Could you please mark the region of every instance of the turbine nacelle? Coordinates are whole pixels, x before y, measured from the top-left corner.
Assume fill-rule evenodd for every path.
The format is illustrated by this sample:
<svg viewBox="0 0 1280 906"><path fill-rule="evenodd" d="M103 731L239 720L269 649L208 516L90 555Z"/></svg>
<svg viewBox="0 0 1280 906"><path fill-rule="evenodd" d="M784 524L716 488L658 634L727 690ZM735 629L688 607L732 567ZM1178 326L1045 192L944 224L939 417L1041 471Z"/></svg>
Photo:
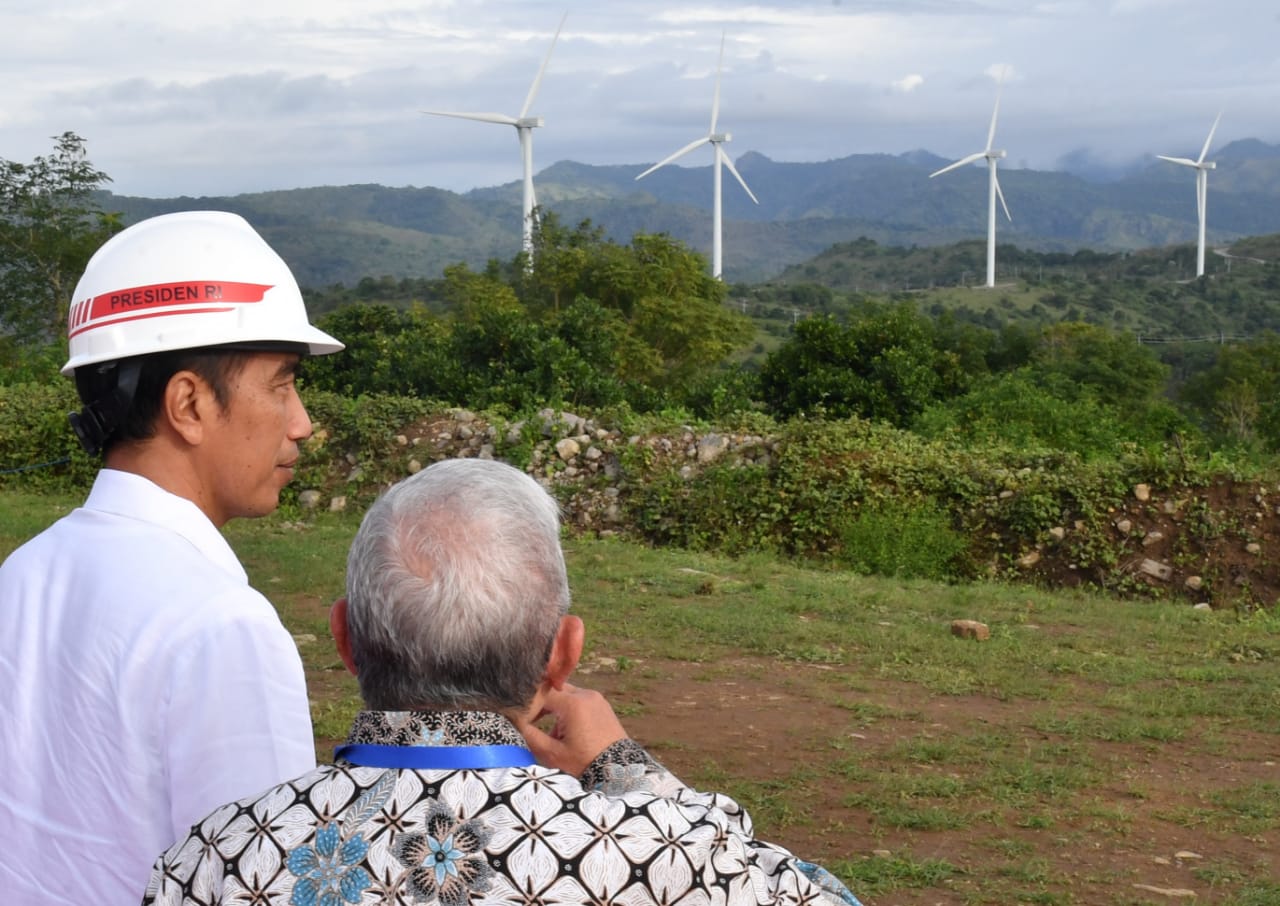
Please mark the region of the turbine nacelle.
<svg viewBox="0 0 1280 906"><path fill-rule="evenodd" d="M518 129L543 127L545 122L543 117L539 116L533 117L523 117L516 119L514 124Z"/></svg>
<svg viewBox="0 0 1280 906"><path fill-rule="evenodd" d="M721 133L713 133L709 135L707 140L717 144L731 141L732 135L728 132Z"/></svg>
<svg viewBox="0 0 1280 906"><path fill-rule="evenodd" d="M1008 156L1006 150L987 150L984 155L989 160L996 159L994 160L1004 159Z"/></svg>

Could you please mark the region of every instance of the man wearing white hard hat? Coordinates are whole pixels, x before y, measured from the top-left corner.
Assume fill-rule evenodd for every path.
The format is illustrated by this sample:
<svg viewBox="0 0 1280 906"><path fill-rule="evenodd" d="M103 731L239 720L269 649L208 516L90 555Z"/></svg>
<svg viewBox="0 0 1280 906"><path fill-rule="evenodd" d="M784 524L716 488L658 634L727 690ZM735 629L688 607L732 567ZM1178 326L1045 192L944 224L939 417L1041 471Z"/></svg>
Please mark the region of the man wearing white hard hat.
<svg viewBox="0 0 1280 906"><path fill-rule="evenodd" d="M0 568L0 886L6 903L111 904L139 901L154 857L214 805L254 793L315 766L314 747L302 666L295 644L267 599L249 586L245 572L219 530L231 518L265 515L274 509L312 426L293 382L300 357L339 351L343 344L309 324L301 293L286 264L241 217L224 212L187 212L151 218L116 234L95 253L75 291L68 319L70 357L62 373L74 376L83 407L70 421L86 450L102 453L103 466L85 504L15 551Z"/></svg>

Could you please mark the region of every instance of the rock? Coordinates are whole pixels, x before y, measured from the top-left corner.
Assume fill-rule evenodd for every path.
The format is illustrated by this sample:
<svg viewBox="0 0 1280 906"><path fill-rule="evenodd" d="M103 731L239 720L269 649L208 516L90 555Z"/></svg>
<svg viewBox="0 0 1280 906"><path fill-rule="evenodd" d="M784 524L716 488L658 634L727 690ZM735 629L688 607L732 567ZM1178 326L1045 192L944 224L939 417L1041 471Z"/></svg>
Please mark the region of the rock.
<svg viewBox="0 0 1280 906"><path fill-rule="evenodd" d="M292 637L296 645L300 648L305 645L314 644L317 640L316 635L309 633L299 633L292 636Z"/></svg>
<svg viewBox="0 0 1280 906"><path fill-rule="evenodd" d="M298 497L299 506L306 510L314 509L318 506L322 496L320 491L312 489L308 489L301 492Z"/></svg>
<svg viewBox="0 0 1280 906"><path fill-rule="evenodd" d="M709 433L697 442L697 462L702 463L709 463L715 461L729 449L730 442L728 438L718 434Z"/></svg>
<svg viewBox="0 0 1280 906"><path fill-rule="evenodd" d="M878 858L890 858L892 855L891 851L886 849L876 849L872 851L872 855Z"/></svg>
<svg viewBox="0 0 1280 906"><path fill-rule="evenodd" d="M1122 534L1127 535L1132 531L1133 526L1131 521L1127 519L1120 519L1115 524L1116 529Z"/></svg>
<svg viewBox="0 0 1280 906"><path fill-rule="evenodd" d="M1246 552L1256 556L1260 554L1262 549L1261 545L1256 542L1249 542L1245 548Z"/></svg>
<svg viewBox="0 0 1280 906"><path fill-rule="evenodd" d="M415 474L420 471L423 467L420 461L415 458L410 460L407 466L407 471L411 474Z"/></svg>
<svg viewBox="0 0 1280 906"><path fill-rule="evenodd" d="M1049 535L1052 540L1056 542L1061 542L1065 537L1066 532L1065 527L1054 527L1049 530Z"/></svg>
<svg viewBox="0 0 1280 906"><path fill-rule="evenodd" d="M1145 547L1156 544L1164 540L1164 534L1157 530L1153 530L1145 535L1142 541L1142 545Z"/></svg>
<svg viewBox="0 0 1280 906"><path fill-rule="evenodd" d="M1150 500L1150 486L1144 483L1136 484L1133 490L1134 497L1141 502L1146 502Z"/></svg>
<svg viewBox="0 0 1280 906"><path fill-rule="evenodd" d="M605 455L603 451L597 447L592 446L587 449L584 455L587 460L593 462L599 460Z"/></svg>
<svg viewBox="0 0 1280 906"><path fill-rule="evenodd" d="M580 453L581 448L578 442L570 438L563 438L555 444L555 451L562 461L568 461Z"/></svg>
<svg viewBox="0 0 1280 906"><path fill-rule="evenodd" d="M336 496L330 500L329 511L332 512L340 512L345 511L347 504L347 498L344 496Z"/></svg>
<svg viewBox="0 0 1280 906"><path fill-rule="evenodd" d="M1150 559L1144 559L1138 569L1139 572L1157 579L1161 581L1168 581L1172 576L1173 571L1171 567L1158 561Z"/></svg>
<svg viewBox="0 0 1280 906"><path fill-rule="evenodd" d="M456 431L456 436L462 440L470 440L475 434L474 428L467 424L460 424Z"/></svg>
<svg viewBox="0 0 1280 906"><path fill-rule="evenodd" d="M990 639L990 630L987 625L978 621L963 619L958 619L951 622L951 632L953 636L981 641Z"/></svg>
<svg viewBox="0 0 1280 906"><path fill-rule="evenodd" d="M395 436L395 441L398 446L408 446L409 440L407 436L403 434L399 434Z"/></svg>
<svg viewBox="0 0 1280 906"><path fill-rule="evenodd" d="M1203 611L1207 611L1212 610L1212 605L1208 602L1199 602L1193 606L1193 610Z"/></svg>
<svg viewBox="0 0 1280 906"><path fill-rule="evenodd" d="M1144 884L1132 884L1133 888L1161 895L1172 898L1194 898L1198 895L1194 891L1189 889L1169 888L1162 888Z"/></svg>
<svg viewBox="0 0 1280 906"><path fill-rule="evenodd" d="M495 450L494 445L490 443L486 443L481 445L477 453L476 459L487 460L493 460L495 456Z"/></svg>
<svg viewBox="0 0 1280 906"><path fill-rule="evenodd" d="M1176 859L1187 861L1197 860L1201 860L1203 856L1193 851L1183 850L1174 854Z"/></svg>
<svg viewBox="0 0 1280 906"><path fill-rule="evenodd" d="M1201 576L1195 575L1187 577L1184 582L1184 586L1188 589L1194 591L1200 590L1203 586L1203 580Z"/></svg>
<svg viewBox="0 0 1280 906"><path fill-rule="evenodd" d="M1032 551L1022 556L1018 561L1018 565L1023 568L1029 568L1035 566L1040 560L1042 555L1037 551Z"/></svg>

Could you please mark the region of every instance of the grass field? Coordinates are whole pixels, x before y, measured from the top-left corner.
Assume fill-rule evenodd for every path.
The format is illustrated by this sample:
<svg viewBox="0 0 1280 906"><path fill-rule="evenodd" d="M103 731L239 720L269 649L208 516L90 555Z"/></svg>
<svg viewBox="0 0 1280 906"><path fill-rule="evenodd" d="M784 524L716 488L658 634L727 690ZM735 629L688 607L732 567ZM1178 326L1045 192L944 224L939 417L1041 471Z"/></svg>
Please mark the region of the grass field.
<svg viewBox="0 0 1280 906"><path fill-rule="evenodd" d="M750 808L759 835L832 868L869 904L1123 904L1163 904L1184 899L1225 906L1280 905L1280 612L1241 616L1164 603L1137 603L992 585L950 586L866 578L759 558L729 559L592 539L566 540L576 610L588 624L588 648L578 680L606 692L632 734L691 785L730 793ZM339 666L327 630L327 606L342 588L346 545L356 526L356 516L324 514L304 524L277 518L233 524L227 532L256 585L275 601L307 664L319 753L325 759L358 704L354 682ZM0 555L74 505L72 500L0 492ZM987 642L955 639L948 624L958 618L981 620L992 629Z"/></svg>

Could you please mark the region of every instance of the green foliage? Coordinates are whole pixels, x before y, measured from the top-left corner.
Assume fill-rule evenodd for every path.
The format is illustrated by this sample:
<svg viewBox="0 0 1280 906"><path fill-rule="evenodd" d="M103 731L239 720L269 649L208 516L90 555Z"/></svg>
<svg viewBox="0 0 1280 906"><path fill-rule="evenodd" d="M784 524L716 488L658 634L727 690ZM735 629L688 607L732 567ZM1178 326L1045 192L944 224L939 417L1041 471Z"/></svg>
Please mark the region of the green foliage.
<svg viewBox="0 0 1280 906"><path fill-rule="evenodd" d="M933 401L952 394L968 380L955 353L940 346L931 320L906 306L867 306L862 315L845 326L828 317L808 319L797 324L792 338L766 360L760 374L761 394L768 409L781 416L820 412L837 417L857 416L903 426Z"/></svg>
<svg viewBox="0 0 1280 906"><path fill-rule="evenodd" d="M912 427L927 438L949 438L961 444L1003 444L1032 451L1060 451L1077 453L1087 459L1114 458L1129 444L1162 444L1175 432L1193 436L1196 430L1166 403L1154 402L1126 418L1116 407L1099 400L1090 388L1073 383L1060 375L1039 374L1030 366L1011 372L985 377L963 396L933 404L918 416Z"/></svg>
<svg viewBox="0 0 1280 906"><path fill-rule="evenodd" d="M308 387L303 389L302 397L313 424L313 436L302 444L295 480L285 488L281 502L292 503L301 489L333 486L332 470L340 470L344 476L353 465L373 472L385 481L395 481L403 475L391 461L398 433L433 409L432 404L416 398L376 394L365 394L352 398Z"/></svg>
<svg viewBox="0 0 1280 906"><path fill-rule="evenodd" d="M1255 443L1272 452L1280 451L1280 335L1269 332L1253 342L1246 344L1229 344L1217 347L1217 355L1207 368L1189 378L1182 391L1182 398L1216 439L1221 442L1247 448Z"/></svg>
<svg viewBox="0 0 1280 906"><path fill-rule="evenodd" d="M966 569L961 559L967 548L967 540L951 526L949 514L932 500L904 501L893 500L860 510L848 521L841 534L840 560L856 571L864 574L903 578L941 580L952 578Z"/></svg>
<svg viewBox="0 0 1280 906"><path fill-rule="evenodd" d="M81 407L73 383L64 377L48 383L0 383L0 487L20 487L67 491L87 489L101 462L85 454L67 421L67 414Z"/></svg>
<svg viewBox="0 0 1280 906"><path fill-rule="evenodd" d="M66 319L73 289L94 250L122 225L117 214L102 213L94 196L110 178L93 167L87 159L84 140L70 131L54 138L55 148L49 156L38 156L29 164L0 159L0 333L21 339L47 340L65 335Z"/></svg>
<svg viewBox="0 0 1280 906"><path fill-rule="evenodd" d="M0 336L0 384L47 383L62 382L68 380L59 373L66 358L66 348L61 342L53 343L23 342L17 336Z"/></svg>
<svg viewBox="0 0 1280 906"><path fill-rule="evenodd" d="M1059 391L1071 387L1086 388L1103 404L1128 410L1143 406L1156 399L1163 390L1169 371L1148 348L1143 346L1131 335L1111 331L1089 324L1063 322L1044 329L1033 359L1033 372Z"/></svg>
<svg viewBox="0 0 1280 906"><path fill-rule="evenodd" d="M510 269L494 266L479 274L460 264L446 269L444 280L433 288L441 300L436 312L421 304L399 309L381 302L341 308L321 318L321 326L348 344L346 354L306 364L303 377L314 387L347 394L384 393L411 394L471 407L521 411L545 405L612 407L626 402L643 409L663 404L693 383L722 411L750 405L742 386L725 381L719 393L705 385L705 376L751 334L746 319L724 307L724 285L706 276L702 260L665 236L637 235L629 247L608 242L588 222L568 231L549 213L539 225L531 268L520 257Z"/></svg>

